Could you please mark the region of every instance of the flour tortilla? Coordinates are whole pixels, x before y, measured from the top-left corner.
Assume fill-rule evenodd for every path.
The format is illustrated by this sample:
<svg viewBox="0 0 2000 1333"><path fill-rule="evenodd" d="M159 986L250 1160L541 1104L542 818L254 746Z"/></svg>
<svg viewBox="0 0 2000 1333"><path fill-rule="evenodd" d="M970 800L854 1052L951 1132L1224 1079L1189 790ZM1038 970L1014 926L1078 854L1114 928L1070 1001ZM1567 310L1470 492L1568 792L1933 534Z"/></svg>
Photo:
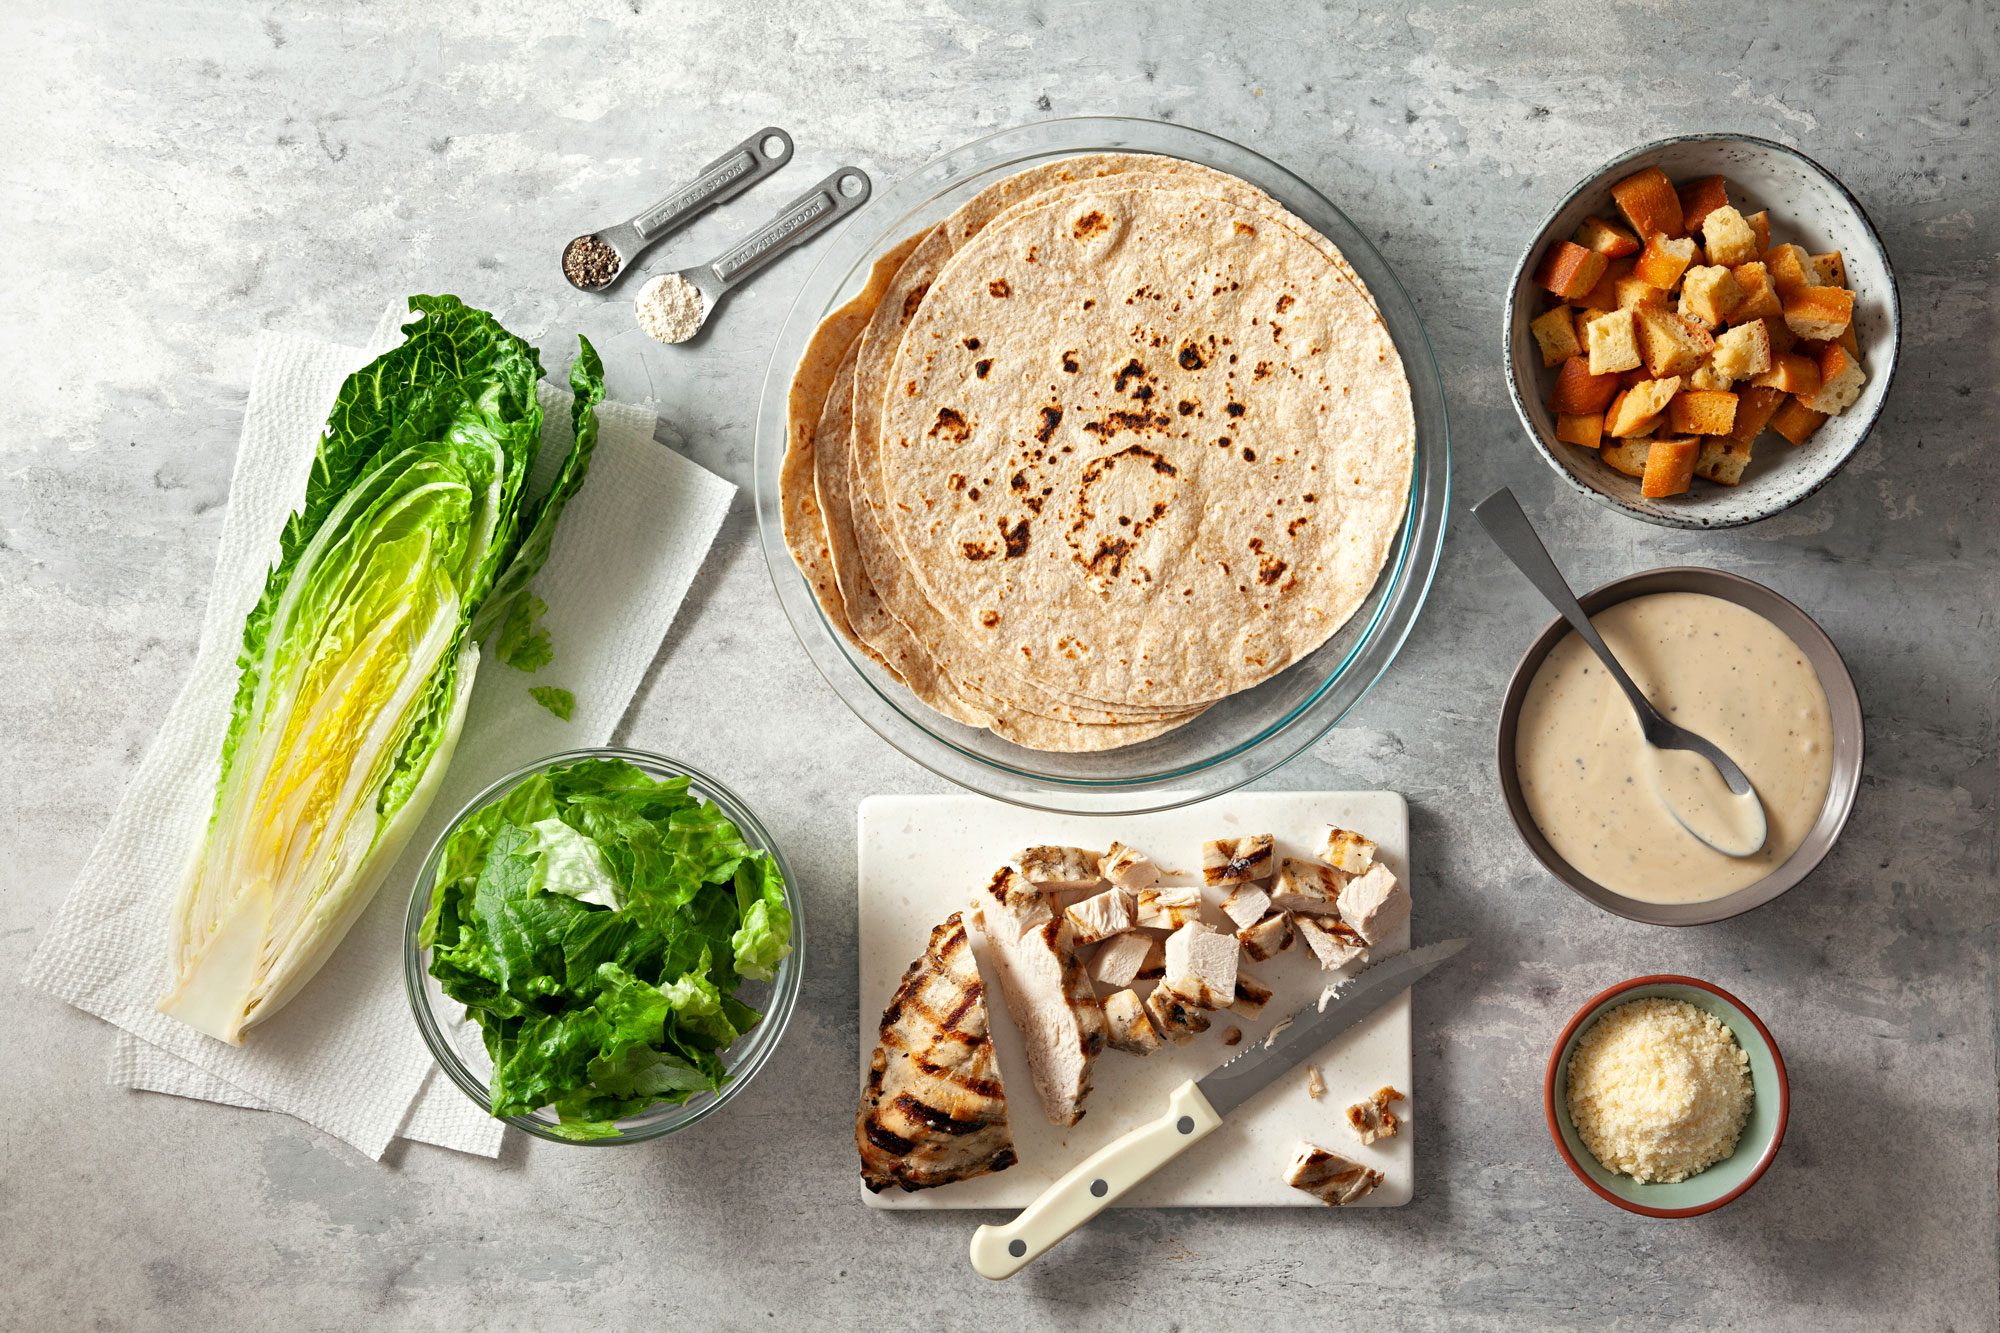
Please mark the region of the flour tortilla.
<svg viewBox="0 0 2000 1333"><path fill-rule="evenodd" d="M946 263L915 308L887 382L878 442L885 519L903 564L948 630L1051 691L1119 706L1194 707L1260 683L1327 640L1368 596L1403 517L1409 489L1415 424L1400 360L1365 292L1299 233L1240 197L1113 179L1062 188L1056 201L1018 209L972 236ZM886 310L883 305L863 336L862 361Z"/></svg>

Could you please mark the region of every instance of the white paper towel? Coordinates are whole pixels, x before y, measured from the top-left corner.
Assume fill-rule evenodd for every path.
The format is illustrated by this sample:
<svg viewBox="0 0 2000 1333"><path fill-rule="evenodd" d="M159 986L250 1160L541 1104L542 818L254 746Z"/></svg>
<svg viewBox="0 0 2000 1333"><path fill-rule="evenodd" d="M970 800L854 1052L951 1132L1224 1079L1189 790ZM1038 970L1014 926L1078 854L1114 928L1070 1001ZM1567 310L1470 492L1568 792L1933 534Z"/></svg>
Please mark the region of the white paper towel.
<svg viewBox="0 0 2000 1333"><path fill-rule="evenodd" d="M542 755L608 743L722 522L735 488L655 442L653 414L617 402L600 404L601 435L586 484L567 509L535 591L545 602L556 658L532 677L489 657L481 664L458 748L432 809L372 904L325 967L282 1012L251 1030L239 1049L198 1034L154 1010L168 980L168 919L183 870L198 846L211 801L242 624L261 589L282 525L302 494L318 435L344 377L395 341L408 316L398 307L364 351L273 333L261 339L216 570L193 669L58 917L30 963L27 982L122 1027L109 1074L115 1084L291 1113L377 1159L398 1134L490 1157L498 1152L501 1128L434 1072L403 995L401 934L410 892L426 851L452 815L489 782ZM546 423L534 490L545 485L570 444L569 396L544 385ZM530 684L567 687L577 698L572 720L564 723L530 699Z"/></svg>

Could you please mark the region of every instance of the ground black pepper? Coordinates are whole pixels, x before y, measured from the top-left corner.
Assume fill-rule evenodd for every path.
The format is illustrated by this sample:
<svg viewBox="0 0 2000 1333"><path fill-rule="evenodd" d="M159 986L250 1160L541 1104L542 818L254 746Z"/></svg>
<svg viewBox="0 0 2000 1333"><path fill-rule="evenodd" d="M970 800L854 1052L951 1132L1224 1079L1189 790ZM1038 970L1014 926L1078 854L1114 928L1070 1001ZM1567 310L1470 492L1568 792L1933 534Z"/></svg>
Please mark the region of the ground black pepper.
<svg viewBox="0 0 2000 1333"><path fill-rule="evenodd" d="M575 237L564 249L562 260L564 274L573 285L586 289L596 289L610 282L620 272L621 262L617 250L594 234Z"/></svg>

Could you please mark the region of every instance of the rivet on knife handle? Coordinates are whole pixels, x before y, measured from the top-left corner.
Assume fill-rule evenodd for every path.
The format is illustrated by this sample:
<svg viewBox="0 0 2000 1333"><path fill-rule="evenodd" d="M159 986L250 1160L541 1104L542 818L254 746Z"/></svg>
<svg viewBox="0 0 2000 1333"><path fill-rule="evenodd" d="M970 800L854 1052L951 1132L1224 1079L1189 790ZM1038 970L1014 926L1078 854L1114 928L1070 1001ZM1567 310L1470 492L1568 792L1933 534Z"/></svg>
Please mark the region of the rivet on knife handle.
<svg viewBox="0 0 2000 1333"><path fill-rule="evenodd" d="M1191 1080L1170 1093L1167 1113L1103 1147L1050 1186L1009 1224L978 1227L971 1242L970 1255L974 1270L990 1280L1010 1277L1221 1125L1222 1119Z"/></svg>

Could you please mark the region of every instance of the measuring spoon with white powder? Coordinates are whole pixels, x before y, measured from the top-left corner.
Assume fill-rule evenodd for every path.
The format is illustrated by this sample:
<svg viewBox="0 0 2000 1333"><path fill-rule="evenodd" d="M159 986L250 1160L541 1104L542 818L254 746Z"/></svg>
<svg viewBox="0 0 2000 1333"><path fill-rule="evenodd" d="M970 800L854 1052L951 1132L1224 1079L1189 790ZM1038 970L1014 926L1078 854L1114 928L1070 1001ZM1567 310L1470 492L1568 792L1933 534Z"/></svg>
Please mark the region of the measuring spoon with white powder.
<svg viewBox="0 0 2000 1333"><path fill-rule="evenodd" d="M662 343L682 343L693 337L710 317L723 296L775 258L823 232L866 202L873 188L869 176L858 168L844 165L787 205L772 221L710 263L654 277L641 288L635 300L635 313L642 330Z"/></svg>
<svg viewBox="0 0 2000 1333"><path fill-rule="evenodd" d="M1689 834L1725 856L1741 858L1756 855L1768 840L1768 820L1761 800L1741 767L1720 746L1666 719L1622 667L1582 609L1511 490L1503 488L1473 506L1472 511L1490 537L1599 658L1631 704L1655 762L1651 765L1655 791L1665 807Z"/></svg>

